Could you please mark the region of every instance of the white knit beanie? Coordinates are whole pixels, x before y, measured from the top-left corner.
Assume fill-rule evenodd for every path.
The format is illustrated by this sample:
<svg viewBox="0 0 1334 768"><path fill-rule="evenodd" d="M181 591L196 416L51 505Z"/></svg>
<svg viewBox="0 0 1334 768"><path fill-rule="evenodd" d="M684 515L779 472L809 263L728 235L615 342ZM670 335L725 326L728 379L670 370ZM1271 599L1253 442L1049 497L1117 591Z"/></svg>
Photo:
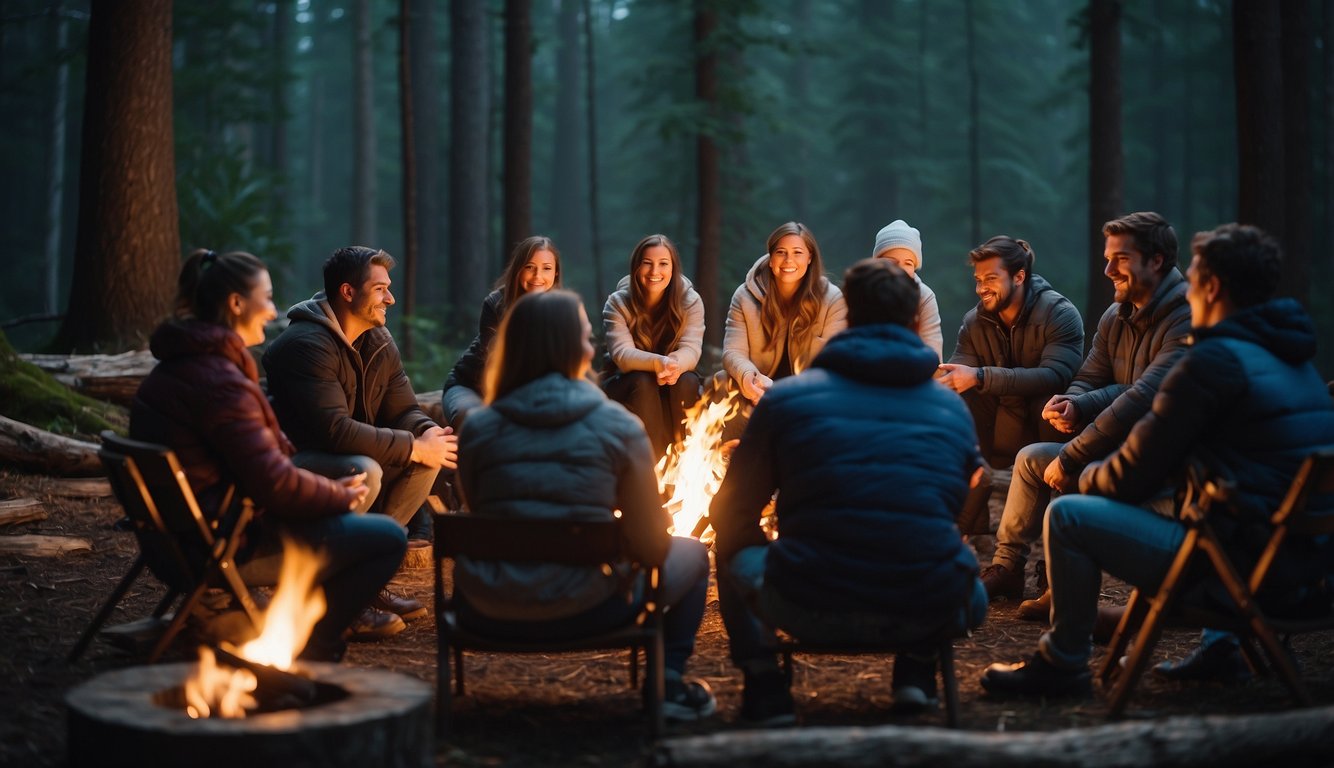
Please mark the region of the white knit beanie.
<svg viewBox="0 0 1334 768"><path fill-rule="evenodd" d="M876 237L872 257L877 257L891 248L902 247L911 250L916 258L916 268L921 269L923 264L921 238L919 231L902 220L896 220L880 230Z"/></svg>

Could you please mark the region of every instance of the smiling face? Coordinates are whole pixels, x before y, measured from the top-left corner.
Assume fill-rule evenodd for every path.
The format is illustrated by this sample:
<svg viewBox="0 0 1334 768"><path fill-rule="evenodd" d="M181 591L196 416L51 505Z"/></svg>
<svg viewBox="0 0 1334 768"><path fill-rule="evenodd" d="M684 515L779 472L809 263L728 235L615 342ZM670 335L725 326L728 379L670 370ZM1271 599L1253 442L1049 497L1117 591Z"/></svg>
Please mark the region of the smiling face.
<svg viewBox="0 0 1334 768"><path fill-rule="evenodd" d="M265 324L277 318L276 308L273 301L271 276L266 269L257 273L253 287L246 295L232 294L230 306L231 327L242 339L246 346L256 346L265 340Z"/></svg>
<svg viewBox="0 0 1334 768"><path fill-rule="evenodd" d="M395 300L389 289L391 283L387 268L377 264L371 264L368 278L362 286L352 292L349 302L351 316L370 327L380 327L385 325L387 317L387 309L394 304Z"/></svg>
<svg viewBox="0 0 1334 768"><path fill-rule="evenodd" d="M775 245L770 255L769 265L775 279L775 284L780 294L787 296L794 292L806 275L811 261L811 255L802 236L790 234L782 237Z"/></svg>
<svg viewBox="0 0 1334 768"><path fill-rule="evenodd" d="M1149 302L1161 281L1161 277L1156 268L1161 262L1162 256L1146 256L1137 249L1133 236L1126 234L1109 234L1106 239L1104 257L1107 263L1103 273L1113 282L1115 302L1128 302L1140 308Z"/></svg>
<svg viewBox="0 0 1334 768"><path fill-rule="evenodd" d="M1007 272L1002 259L998 256L975 263L975 292L979 298L983 309L998 314L1012 307L1022 295L1018 287L1022 281L1022 270L1013 277Z"/></svg>
<svg viewBox="0 0 1334 768"><path fill-rule="evenodd" d="M911 249L903 247L893 247L877 255L876 258L887 259L901 268L911 277L915 277L917 265L917 258L915 253Z"/></svg>
<svg viewBox="0 0 1334 768"><path fill-rule="evenodd" d="M656 303L666 290L673 276L672 259L670 251L663 245L653 245L644 249L635 271L634 278L650 303Z"/></svg>
<svg viewBox="0 0 1334 768"><path fill-rule="evenodd" d="M550 289L555 283L557 274L556 257L552 251L543 249L533 252L521 270L520 279L520 285L524 294L535 292L544 292Z"/></svg>

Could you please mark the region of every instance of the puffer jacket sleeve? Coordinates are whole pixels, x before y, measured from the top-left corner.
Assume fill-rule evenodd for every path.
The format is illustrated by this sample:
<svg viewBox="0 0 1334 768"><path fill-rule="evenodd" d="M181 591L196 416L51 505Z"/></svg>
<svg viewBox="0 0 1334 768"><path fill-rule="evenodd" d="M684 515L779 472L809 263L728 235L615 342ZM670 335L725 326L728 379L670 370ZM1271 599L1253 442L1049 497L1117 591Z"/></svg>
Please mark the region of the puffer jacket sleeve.
<svg viewBox="0 0 1334 768"><path fill-rule="evenodd" d="M745 436L732 455L726 475L710 506L710 521L717 534L716 545L720 562L728 561L742 549L765 544L767 540L760 526L761 512L778 485L777 462L774 453L777 442L775 426L783 422L780 405L767 398L757 405L746 428Z"/></svg>
<svg viewBox="0 0 1334 768"><path fill-rule="evenodd" d="M391 343L386 350L387 356L382 363L390 373L386 393L380 404L376 422L389 425L391 429L406 431L412 437L419 436L427 430L438 425L420 406L404 368L397 346ZM409 438L407 456L402 463L406 465L410 461L412 440Z"/></svg>
<svg viewBox="0 0 1334 768"><path fill-rule="evenodd" d="M619 407L609 403L602 408L614 411L614 424L608 431L607 437L612 440L610 451L618 460L616 478L616 499L622 514L621 519L628 549L636 561L651 565L661 565L665 560L670 544L670 537L667 530L672 521L662 507L653 466L654 460L648 438L637 420Z"/></svg>
<svg viewBox="0 0 1334 768"><path fill-rule="evenodd" d="M956 337L956 347L948 360L949 364L956 364L977 367L982 364L982 359L978 353L974 342L975 326L979 322L976 307L966 313L962 321Z"/></svg>
<svg viewBox="0 0 1334 768"><path fill-rule="evenodd" d="M456 386L461 386L480 394L489 347L501 321L500 293L495 290L483 301L479 315L477 334L456 362L446 379L443 388L446 392Z"/></svg>
<svg viewBox="0 0 1334 768"><path fill-rule="evenodd" d="M1083 347L1083 334L1082 319L1077 309L1067 300L1062 299L1053 309L1043 325L1045 336L1041 359L1037 367L1027 368L987 367L984 385L980 391L985 394L1032 396L1060 392L1068 386L1080 365Z"/></svg>

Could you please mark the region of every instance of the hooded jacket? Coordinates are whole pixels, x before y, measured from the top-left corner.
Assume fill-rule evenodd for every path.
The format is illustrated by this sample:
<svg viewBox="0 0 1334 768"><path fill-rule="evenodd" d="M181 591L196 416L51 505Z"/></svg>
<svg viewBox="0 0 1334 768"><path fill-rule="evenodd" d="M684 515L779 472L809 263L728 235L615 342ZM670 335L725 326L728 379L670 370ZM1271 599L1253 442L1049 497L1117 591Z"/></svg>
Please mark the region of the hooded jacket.
<svg viewBox="0 0 1334 768"><path fill-rule="evenodd" d="M784 338L766 348L766 339L761 319L762 303L772 282L769 264L770 257L766 254L755 262L742 285L737 288L731 300L724 337L722 366L737 383L752 371L771 377L778 369L786 343L787 329L782 330ZM839 288L822 275L818 279L816 293L820 303L808 348L788 350L793 372L799 372L806 368L831 337L846 327L846 304Z"/></svg>
<svg viewBox="0 0 1334 768"><path fill-rule="evenodd" d="M553 372L528 383L470 415L460 435L458 478L468 508L473 514L520 518L612 519L612 510L620 510L629 552L641 563L661 564L671 542L667 530L671 521L661 506L648 439L639 420L585 379L573 380ZM536 621L574 616L603 602L617 590L621 575L556 564L519 564L461 559L454 577L469 606L493 619Z"/></svg>
<svg viewBox="0 0 1334 768"><path fill-rule="evenodd" d="M274 515L301 518L317 518L347 513L354 494L338 482L297 468L289 459L294 449L283 433L258 382L256 364L239 335L219 324L189 320L166 322L154 332L149 346L159 362L143 381L131 405L131 437L172 447L206 516L215 517L226 489L233 483L261 509L268 509Z"/></svg>
<svg viewBox="0 0 1334 768"><path fill-rule="evenodd" d="M972 418L961 399L933 379L939 358L910 328L887 324L852 327L831 339L806 372L778 381L756 407L710 510L720 558L729 560L742 548L768 543L759 526L760 512L776 488L779 538L768 546L765 580L791 601L814 609L928 616L959 609L973 589L978 563L955 525L972 475L980 464Z"/></svg>
<svg viewBox="0 0 1334 768"><path fill-rule="evenodd" d="M609 365L603 367L603 376L616 372L653 371L658 354L638 347L629 329L632 313L630 276L626 275L618 282L616 291L609 295L602 313ZM705 323L705 314L702 300L689 279L682 277L684 285L683 305L684 311L682 334L675 348L666 353L680 365L682 371L693 371L698 364L701 355Z"/></svg>
<svg viewBox="0 0 1334 768"><path fill-rule="evenodd" d="M1268 520L1287 490L1300 464L1313 448L1334 443L1334 409L1326 386L1311 363L1317 346L1312 320L1294 299L1284 298L1236 311L1212 327L1195 329L1195 342L1165 378L1148 414L1137 422L1124 444L1104 461L1093 463L1081 477L1080 490L1137 504L1182 474L1191 459L1200 460L1210 473L1234 481L1240 504L1240 517L1216 516L1216 529L1233 551L1245 553L1251 563L1270 532ZM1304 580L1318 578L1323 570L1294 542L1285 566L1300 569L1303 565L1316 568ZM1334 499L1312 497L1314 509L1334 508Z"/></svg>
<svg viewBox="0 0 1334 768"><path fill-rule="evenodd" d="M1020 447L1038 441L1042 406L1054 395L1065 391L1080 365L1083 349L1083 321L1076 307L1038 274L1030 274L1025 282L1024 303L1013 326L1007 326L996 313L983 308L980 302L964 316L955 349L948 362L984 369L983 383L971 390L976 396L993 397L998 400L994 429L994 444L999 447L1010 446Z"/></svg>
<svg viewBox="0 0 1334 768"><path fill-rule="evenodd" d="M1060 449L1059 458L1068 475L1075 476L1091 461L1106 457L1122 443L1132 427L1150 408L1155 394L1164 377L1184 351L1190 332L1190 309L1186 299L1187 282L1175 266L1163 279L1149 302L1139 309L1129 302L1114 302L1101 317L1088 355L1066 392L1073 400L1084 428Z"/></svg>
<svg viewBox="0 0 1334 768"><path fill-rule="evenodd" d="M263 358L272 405L297 448L338 454L367 456L386 466L405 466L411 462L413 440L435 424L419 406L390 333L382 326L363 332L353 344L348 342L321 291L309 300L294 305L287 314L291 324L272 342Z"/></svg>

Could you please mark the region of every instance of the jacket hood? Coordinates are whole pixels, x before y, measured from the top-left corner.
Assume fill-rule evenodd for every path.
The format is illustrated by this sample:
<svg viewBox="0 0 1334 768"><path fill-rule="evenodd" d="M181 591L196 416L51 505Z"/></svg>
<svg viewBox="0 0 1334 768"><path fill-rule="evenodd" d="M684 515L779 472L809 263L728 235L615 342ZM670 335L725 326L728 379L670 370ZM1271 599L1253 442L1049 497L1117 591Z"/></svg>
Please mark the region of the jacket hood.
<svg viewBox="0 0 1334 768"><path fill-rule="evenodd" d="M934 350L926 345L914 331L903 326L891 324L874 324L849 328L835 335L813 361L812 366L826 369L845 377L881 386L915 386L931 378L937 370L939 359Z"/></svg>
<svg viewBox="0 0 1334 768"><path fill-rule="evenodd" d="M1186 301L1187 282L1178 267L1173 267L1160 283L1150 301L1142 309L1138 309L1130 302L1121 302L1118 310L1121 317L1135 324L1153 325L1161 318L1166 316Z"/></svg>
<svg viewBox="0 0 1334 768"><path fill-rule="evenodd" d="M393 338L387 328L383 326L369 329L359 336L357 348L348 340L341 327L333 316L324 291L319 291L312 298L293 305L287 312L287 316L291 322L312 322L327 329L348 348L353 349L369 350L366 354L378 350ZM363 342L363 339L374 341Z"/></svg>
<svg viewBox="0 0 1334 768"><path fill-rule="evenodd" d="M1213 337L1228 337L1250 342L1262 347L1287 364L1299 364L1314 358L1317 342L1313 321L1300 304L1293 298L1279 298L1261 304L1236 311L1212 327L1195 329L1196 338L1201 340Z"/></svg>
<svg viewBox="0 0 1334 768"><path fill-rule="evenodd" d="M559 373L549 373L518 388L492 403L491 407L508 420L524 426L541 428L562 426L582 419L599 406L607 402L605 395L593 384L583 379L573 380Z"/></svg>
<svg viewBox="0 0 1334 768"><path fill-rule="evenodd" d="M186 320L172 320L162 324L153 333L150 340L150 349L154 357L163 362L201 356L218 356L234 362L250 380L258 381L257 365L240 336L227 327L214 323L190 319Z"/></svg>
<svg viewBox="0 0 1334 768"><path fill-rule="evenodd" d="M1051 284L1040 275L1035 273L1029 275L1025 282L1025 293L1024 304L1018 318L1020 324L1027 319L1037 304L1042 294L1053 290ZM985 310L980 300L976 305L977 314L996 323L1000 322L998 313Z"/></svg>

